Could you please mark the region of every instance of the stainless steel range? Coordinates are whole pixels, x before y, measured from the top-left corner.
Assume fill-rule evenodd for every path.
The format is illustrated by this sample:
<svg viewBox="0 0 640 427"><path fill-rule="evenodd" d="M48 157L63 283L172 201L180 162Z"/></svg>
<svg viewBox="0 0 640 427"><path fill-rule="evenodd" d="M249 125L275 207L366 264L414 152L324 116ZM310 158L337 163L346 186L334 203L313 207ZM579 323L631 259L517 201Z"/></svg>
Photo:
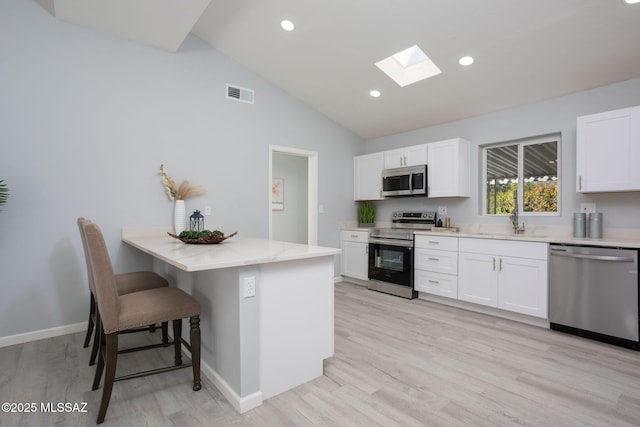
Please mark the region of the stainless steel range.
<svg viewBox="0 0 640 427"><path fill-rule="evenodd" d="M416 297L417 293L414 289L413 266L414 230L430 230L436 223L436 212L392 212L392 228L376 228L371 230L369 241L368 289L373 290L411 299Z"/></svg>

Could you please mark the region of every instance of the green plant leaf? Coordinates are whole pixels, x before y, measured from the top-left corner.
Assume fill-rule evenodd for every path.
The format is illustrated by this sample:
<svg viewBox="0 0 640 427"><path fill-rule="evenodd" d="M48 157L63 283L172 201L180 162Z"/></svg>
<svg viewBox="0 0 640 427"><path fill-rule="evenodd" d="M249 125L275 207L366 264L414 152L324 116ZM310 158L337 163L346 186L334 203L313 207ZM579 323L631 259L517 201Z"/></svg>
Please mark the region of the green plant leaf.
<svg viewBox="0 0 640 427"><path fill-rule="evenodd" d="M358 219L360 223L375 223L375 216L376 210L374 205L369 202L365 201L359 203L358 208Z"/></svg>

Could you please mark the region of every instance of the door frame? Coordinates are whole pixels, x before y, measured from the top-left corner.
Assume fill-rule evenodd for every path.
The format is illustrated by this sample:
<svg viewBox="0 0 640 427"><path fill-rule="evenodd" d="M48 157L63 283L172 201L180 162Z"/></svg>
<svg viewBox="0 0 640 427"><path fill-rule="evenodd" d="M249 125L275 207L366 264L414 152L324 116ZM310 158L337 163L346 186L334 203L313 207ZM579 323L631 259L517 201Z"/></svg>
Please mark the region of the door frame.
<svg viewBox="0 0 640 427"><path fill-rule="evenodd" d="M307 157L308 187L307 198L308 196L307 241L307 245L317 245L318 227L318 154L317 152L269 144L268 193L269 239L271 241L273 236L272 211L272 202L273 156L274 153L278 153L303 157Z"/></svg>

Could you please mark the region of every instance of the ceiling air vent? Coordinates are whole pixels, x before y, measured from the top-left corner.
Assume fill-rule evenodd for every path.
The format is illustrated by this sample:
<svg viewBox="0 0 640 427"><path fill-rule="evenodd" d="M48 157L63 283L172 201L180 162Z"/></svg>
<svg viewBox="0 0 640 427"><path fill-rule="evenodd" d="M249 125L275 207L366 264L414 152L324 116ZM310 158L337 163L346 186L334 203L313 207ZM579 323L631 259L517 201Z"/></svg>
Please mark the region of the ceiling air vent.
<svg viewBox="0 0 640 427"><path fill-rule="evenodd" d="M226 85L227 93L226 98L235 100L247 103L254 104L254 91L250 89L243 88L235 85L228 84Z"/></svg>

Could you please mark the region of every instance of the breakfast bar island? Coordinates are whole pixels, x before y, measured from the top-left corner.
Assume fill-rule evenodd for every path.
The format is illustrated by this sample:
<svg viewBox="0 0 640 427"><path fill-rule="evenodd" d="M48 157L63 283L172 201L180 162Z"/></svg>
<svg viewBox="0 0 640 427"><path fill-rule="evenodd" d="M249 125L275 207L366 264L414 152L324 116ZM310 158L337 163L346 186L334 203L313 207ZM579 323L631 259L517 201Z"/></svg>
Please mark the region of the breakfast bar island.
<svg viewBox="0 0 640 427"><path fill-rule="evenodd" d="M154 228L123 228L122 241L152 256L155 271L168 279L170 283L195 297L202 306L201 323L202 345L202 371L226 397L235 409L241 413L261 405L264 400L323 375L323 360L332 356L334 351L334 257L341 249L306 245L237 236L218 244L186 244L168 235L167 230Z"/></svg>

